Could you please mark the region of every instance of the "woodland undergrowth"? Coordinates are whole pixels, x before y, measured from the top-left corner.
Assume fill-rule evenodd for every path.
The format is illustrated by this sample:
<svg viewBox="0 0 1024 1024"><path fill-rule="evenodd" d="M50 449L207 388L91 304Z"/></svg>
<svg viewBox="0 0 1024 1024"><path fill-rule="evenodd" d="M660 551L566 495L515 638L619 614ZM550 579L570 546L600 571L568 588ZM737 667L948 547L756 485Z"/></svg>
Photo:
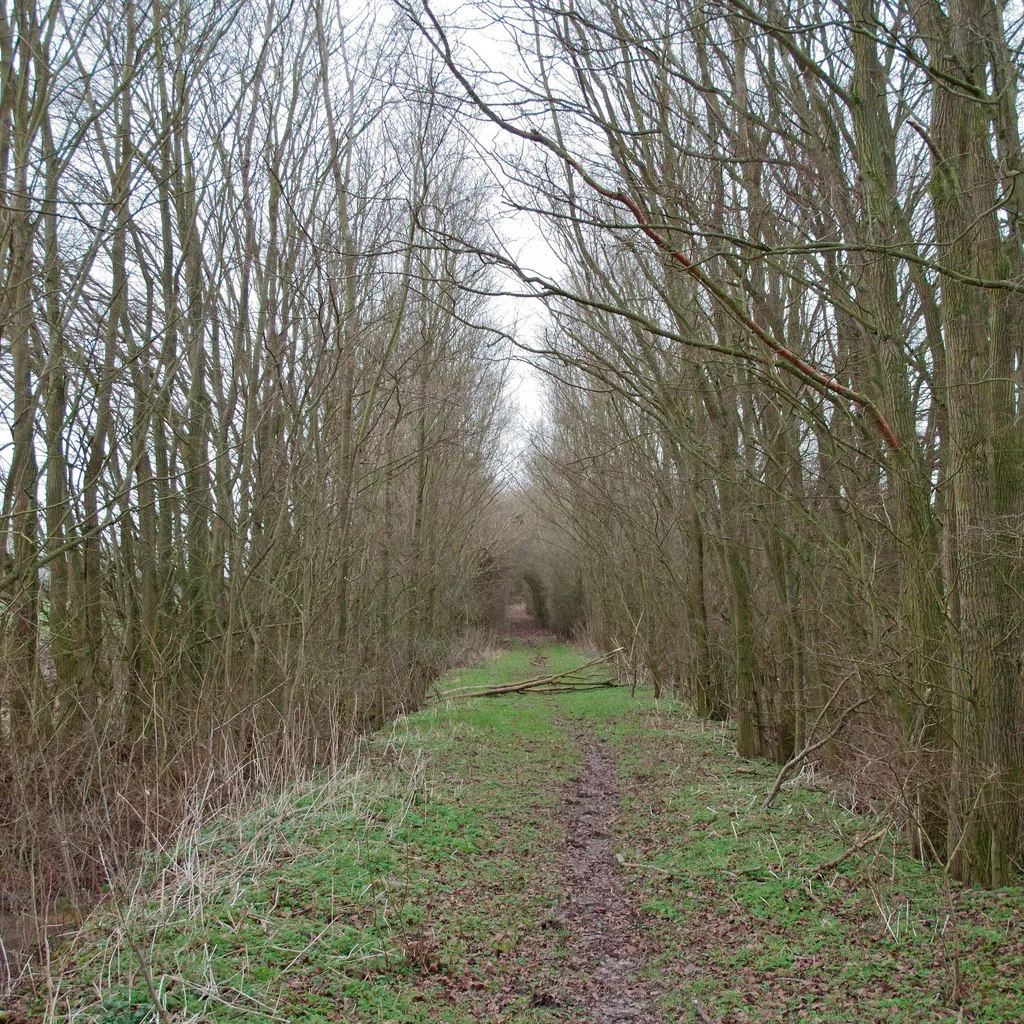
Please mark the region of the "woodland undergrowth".
<svg viewBox="0 0 1024 1024"><path fill-rule="evenodd" d="M721 1024L786 1021L1017 1022L1024 1007L1024 902L1020 888L985 891L951 887L943 873L907 855L901 832L880 815L853 812L824 775L808 770L786 783L771 808L762 808L778 768L737 757L731 728L700 722L685 707L624 688L448 701L444 692L567 670L588 659L573 647L515 645L482 665L454 670L436 688L441 699L364 740L343 768L294 783L238 812L187 830L130 876L117 879L80 933L34 974L34 988L11 1014L14 1022L273 1021L333 1022L496 1021L518 1024L588 1020L586 1009L573 1003L572 935L563 915L567 886L563 799L580 767L580 736L602 741L617 769L620 800L611 822L616 857L648 953L645 968L666 1020L694 1020L695 1007Z"/></svg>

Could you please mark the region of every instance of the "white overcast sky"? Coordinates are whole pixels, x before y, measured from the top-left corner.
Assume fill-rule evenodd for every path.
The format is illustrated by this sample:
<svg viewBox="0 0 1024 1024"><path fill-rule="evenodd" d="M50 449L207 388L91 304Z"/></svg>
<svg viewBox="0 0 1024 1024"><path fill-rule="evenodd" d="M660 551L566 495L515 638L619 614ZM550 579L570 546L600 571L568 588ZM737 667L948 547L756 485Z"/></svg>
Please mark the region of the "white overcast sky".
<svg viewBox="0 0 1024 1024"><path fill-rule="evenodd" d="M506 22L500 22L483 13L479 5L458 0L431 0L432 11L452 26L453 40L457 40L459 56L470 66L467 70L488 70L514 76L519 59L510 34L514 29ZM558 277L558 258L547 243L542 230L534 217L513 209L508 203L502 203L495 228L511 256L523 267L550 277ZM524 354L518 354L513 368L511 398L518 407L523 428L527 428L543 416L541 377ZM517 324L516 336L526 344L531 344L546 324L546 311L538 300L507 296L494 300L503 320ZM478 156L491 181L500 189L507 184L500 159L494 154L511 143L498 127L480 118L470 128ZM518 290L519 284L509 277L507 284L510 291ZM451 78L448 82L454 91L460 88Z"/></svg>

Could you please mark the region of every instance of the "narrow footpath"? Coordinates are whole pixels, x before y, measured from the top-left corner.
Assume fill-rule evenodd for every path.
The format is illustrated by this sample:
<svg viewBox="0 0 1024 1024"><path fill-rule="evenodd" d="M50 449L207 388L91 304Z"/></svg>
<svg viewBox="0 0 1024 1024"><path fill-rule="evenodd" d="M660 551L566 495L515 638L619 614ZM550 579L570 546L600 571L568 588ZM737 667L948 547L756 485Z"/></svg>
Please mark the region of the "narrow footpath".
<svg viewBox="0 0 1024 1024"><path fill-rule="evenodd" d="M612 825L618 795L615 765L608 741L590 742L585 734L576 735L583 748L583 768L564 799L562 807L566 836L566 906L563 919L569 931L569 943L574 955L573 976L583 981L579 1000L600 1024L660 1024L662 1017L657 1013L653 984L642 975L646 957L634 897L623 884L621 870L615 858Z"/></svg>

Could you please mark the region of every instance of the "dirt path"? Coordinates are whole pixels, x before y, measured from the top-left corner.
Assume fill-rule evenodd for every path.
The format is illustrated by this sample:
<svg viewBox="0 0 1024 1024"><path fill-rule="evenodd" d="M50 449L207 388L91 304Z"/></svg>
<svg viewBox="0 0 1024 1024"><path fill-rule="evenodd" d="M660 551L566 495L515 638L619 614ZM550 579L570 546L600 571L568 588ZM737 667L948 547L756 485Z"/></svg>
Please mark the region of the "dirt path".
<svg viewBox="0 0 1024 1024"><path fill-rule="evenodd" d="M525 605L520 604L506 607L504 617L504 631L508 640L521 641L532 646L551 642L556 639L554 634L542 625L527 612Z"/></svg>
<svg viewBox="0 0 1024 1024"><path fill-rule="evenodd" d="M611 822L617 797L616 768L608 745L580 736L585 761L579 778L571 783L561 806L566 835L565 877L568 897L561 916L570 933L574 975L582 980L573 994L576 1002L587 1009L600 1024L662 1024L652 983L641 977L645 959L644 942L638 926L636 909L622 883L619 867L614 858Z"/></svg>

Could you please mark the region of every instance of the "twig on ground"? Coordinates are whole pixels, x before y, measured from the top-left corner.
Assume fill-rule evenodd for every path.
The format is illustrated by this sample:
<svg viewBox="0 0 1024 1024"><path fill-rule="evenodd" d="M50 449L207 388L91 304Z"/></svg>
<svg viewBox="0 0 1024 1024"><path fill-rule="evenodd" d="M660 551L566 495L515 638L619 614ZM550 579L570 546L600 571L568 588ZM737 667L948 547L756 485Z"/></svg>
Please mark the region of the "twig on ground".
<svg viewBox="0 0 1024 1024"><path fill-rule="evenodd" d="M858 701L843 713L835 727L821 739L812 744L808 742L801 751L794 755L781 769L770 792L762 804L762 810L768 810L781 790L786 778L792 769L835 737L843 728L847 718L862 706L873 698L867 697ZM818 717L815 727L828 707L828 703Z"/></svg>
<svg viewBox="0 0 1024 1024"><path fill-rule="evenodd" d="M887 824L884 828L874 833L863 840L855 843L839 856L830 861L821 864L812 872L817 875L821 875L837 867L850 857L859 852L872 843L882 838L890 832Z"/></svg>
<svg viewBox="0 0 1024 1024"><path fill-rule="evenodd" d="M622 867L637 868L667 874L673 874L669 869L665 869L655 865L643 863L626 861L622 854L615 854L615 859L618 865Z"/></svg>
<svg viewBox="0 0 1024 1024"><path fill-rule="evenodd" d="M118 899L114 881L101 851L101 862L105 873L110 881L110 897L124 934L137 957L150 999L157 1013L162 1024L173 1024L172 1018L160 998L155 983L150 965L138 944L132 932Z"/></svg>
<svg viewBox="0 0 1024 1024"><path fill-rule="evenodd" d="M128 928L127 924L122 917L122 921L126 936L139 962L151 1001L159 1016L161 1024L173 1024L172 1018L160 999L155 985L151 968L136 940Z"/></svg>
<svg viewBox="0 0 1024 1024"><path fill-rule="evenodd" d="M702 1022L702 1024L718 1024L718 1022L712 1017L706 1011L698 1000L693 1000L698 1020Z"/></svg>

